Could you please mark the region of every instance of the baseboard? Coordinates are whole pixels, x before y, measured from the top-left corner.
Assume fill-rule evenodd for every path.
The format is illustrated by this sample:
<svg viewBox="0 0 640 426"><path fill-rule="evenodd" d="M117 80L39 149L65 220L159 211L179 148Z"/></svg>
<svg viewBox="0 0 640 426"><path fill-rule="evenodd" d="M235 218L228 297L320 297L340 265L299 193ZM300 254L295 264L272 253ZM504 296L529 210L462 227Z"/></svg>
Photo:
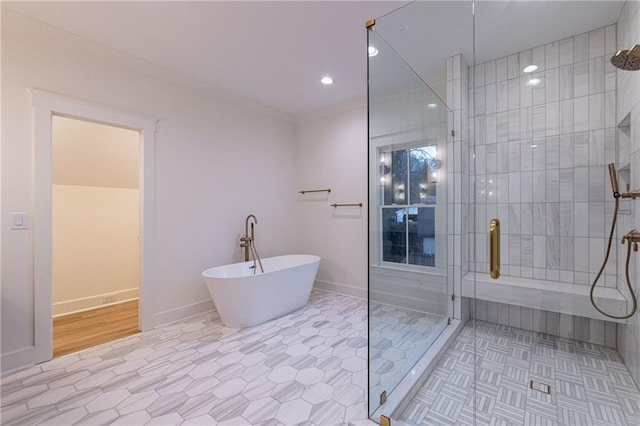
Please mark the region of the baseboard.
<svg viewBox="0 0 640 426"><path fill-rule="evenodd" d="M202 313L211 311L215 309L213 301L209 300L172 309L157 313L154 316L154 327L166 324L180 320Z"/></svg>
<svg viewBox="0 0 640 426"><path fill-rule="evenodd" d="M15 371L24 369L36 364L36 352L34 346L29 346L18 350L1 355L0 360L0 370L3 376L15 372Z"/></svg>
<svg viewBox="0 0 640 426"><path fill-rule="evenodd" d="M367 288L361 288L348 285L342 284L321 280L315 280L314 287L318 289L336 293L352 297L363 299L367 299Z"/></svg>
<svg viewBox="0 0 640 426"><path fill-rule="evenodd" d="M72 300L55 303L52 306L53 318L60 316L89 310L114 304L138 298L138 287L129 289L91 296ZM104 301L106 297L109 301Z"/></svg>

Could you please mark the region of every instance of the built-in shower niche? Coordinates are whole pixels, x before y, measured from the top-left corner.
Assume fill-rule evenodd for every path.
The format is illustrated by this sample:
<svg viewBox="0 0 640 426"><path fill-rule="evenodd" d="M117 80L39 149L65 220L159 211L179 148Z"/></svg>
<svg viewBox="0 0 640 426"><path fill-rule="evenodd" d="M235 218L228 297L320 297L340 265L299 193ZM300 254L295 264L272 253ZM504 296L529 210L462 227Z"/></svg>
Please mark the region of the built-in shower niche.
<svg viewBox="0 0 640 426"><path fill-rule="evenodd" d="M618 140L618 174L620 190L622 192L627 192L631 190L631 144L631 112L618 124L617 132ZM625 202L620 204L619 214L626 215L631 215L632 203Z"/></svg>

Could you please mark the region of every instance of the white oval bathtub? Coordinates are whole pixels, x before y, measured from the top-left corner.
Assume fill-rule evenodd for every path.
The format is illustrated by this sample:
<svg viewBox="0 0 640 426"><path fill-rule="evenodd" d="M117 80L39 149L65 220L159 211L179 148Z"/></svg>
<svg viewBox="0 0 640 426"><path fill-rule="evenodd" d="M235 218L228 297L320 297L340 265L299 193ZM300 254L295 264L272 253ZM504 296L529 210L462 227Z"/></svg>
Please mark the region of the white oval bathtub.
<svg viewBox="0 0 640 426"><path fill-rule="evenodd" d="M321 257L310 255L286 255L262 259L264 273L260 272L259 266L255 276L252 269L253 261L231 264L207 269L202 274L217 310L225 326L232 328L241 328L253 326L284 315L300 308L306 305L312 288Z"/></svg>

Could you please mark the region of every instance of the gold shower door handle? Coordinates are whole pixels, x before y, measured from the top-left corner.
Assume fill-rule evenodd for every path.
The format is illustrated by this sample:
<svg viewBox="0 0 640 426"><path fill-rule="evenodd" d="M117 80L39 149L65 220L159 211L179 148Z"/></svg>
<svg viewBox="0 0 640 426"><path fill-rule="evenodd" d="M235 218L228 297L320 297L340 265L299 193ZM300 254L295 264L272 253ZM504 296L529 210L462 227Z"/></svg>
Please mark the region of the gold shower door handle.
<svg viewBox="0 0 640 426"><path fill-rule="evenodd" d="M489 228L490 244L490 274L493 279L498 279L500 276L500 222L498 218L493 218L490 222Z"/></svg>

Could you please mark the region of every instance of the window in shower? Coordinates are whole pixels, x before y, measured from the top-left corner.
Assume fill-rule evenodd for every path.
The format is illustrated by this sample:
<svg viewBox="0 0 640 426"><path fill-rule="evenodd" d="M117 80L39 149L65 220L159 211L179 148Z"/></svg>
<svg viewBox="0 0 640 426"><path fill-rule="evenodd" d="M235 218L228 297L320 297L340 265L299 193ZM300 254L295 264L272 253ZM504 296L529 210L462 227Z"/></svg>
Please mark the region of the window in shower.
<svg viewBox="0 0 640 426"><path fill-rule="evenodd" d="M437 158L437 152L435 144L401 149L384 149L380 151L380 157L381 243L381 261L390 263L434 267L436 258L436 187L440 162Z"/></svg>

